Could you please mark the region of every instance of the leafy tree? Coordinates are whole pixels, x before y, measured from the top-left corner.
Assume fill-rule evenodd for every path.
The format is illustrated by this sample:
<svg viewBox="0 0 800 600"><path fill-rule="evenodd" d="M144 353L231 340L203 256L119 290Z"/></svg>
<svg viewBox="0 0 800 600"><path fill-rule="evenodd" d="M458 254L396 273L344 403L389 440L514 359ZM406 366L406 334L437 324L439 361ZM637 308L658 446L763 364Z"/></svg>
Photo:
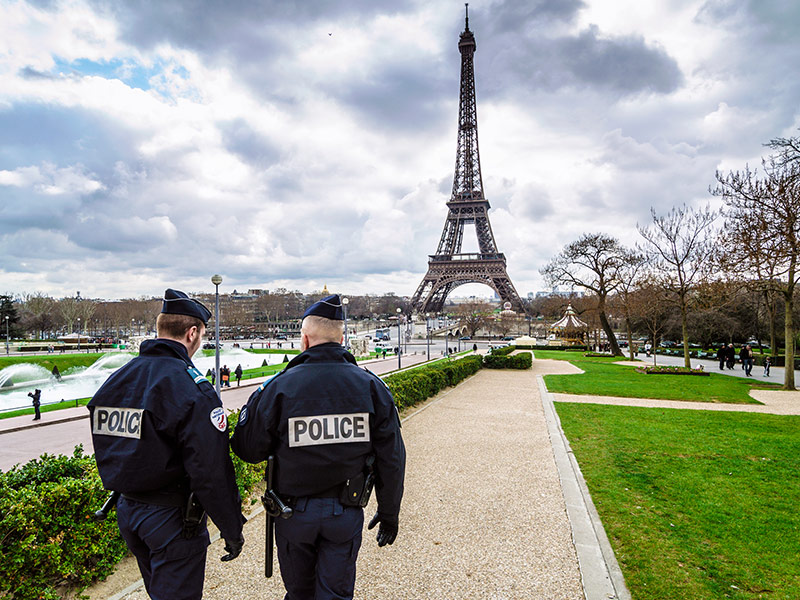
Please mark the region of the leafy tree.
<svg viewBox="0 0 800 600"><path fill-rule="evenodd" d="M0 295L0 328L2 328L2 335L5 341L20 336L21 332L19 328L19 317L15 303L11 295ZM8 338L6 338L6 331L8 331Z"/></svg>

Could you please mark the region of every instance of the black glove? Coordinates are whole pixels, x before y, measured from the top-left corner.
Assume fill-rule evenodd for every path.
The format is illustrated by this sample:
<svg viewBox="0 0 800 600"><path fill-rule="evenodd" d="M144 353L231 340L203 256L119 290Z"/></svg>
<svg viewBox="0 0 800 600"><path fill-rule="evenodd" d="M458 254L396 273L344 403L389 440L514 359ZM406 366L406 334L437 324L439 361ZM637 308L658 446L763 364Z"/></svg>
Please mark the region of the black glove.
<svg viewBox="0 0 800 600"><path fill-rule="evenodd" d="M381 517L376 511L376 513L368 525L368 530L373 529L380 522L380 526L376 538L379 546L392 545L396 538L398 531L398 522L397 518Z"/></svg>
<svg viewBox="0 0 800 600"><path fill-rule="evenodd" d="M238 540L231 540L225 539L225 550L227 554L221 557L221 561L225 562L230 561L238 557L241 552L242 548L244 544L244 538L241 534Z"/></svg>

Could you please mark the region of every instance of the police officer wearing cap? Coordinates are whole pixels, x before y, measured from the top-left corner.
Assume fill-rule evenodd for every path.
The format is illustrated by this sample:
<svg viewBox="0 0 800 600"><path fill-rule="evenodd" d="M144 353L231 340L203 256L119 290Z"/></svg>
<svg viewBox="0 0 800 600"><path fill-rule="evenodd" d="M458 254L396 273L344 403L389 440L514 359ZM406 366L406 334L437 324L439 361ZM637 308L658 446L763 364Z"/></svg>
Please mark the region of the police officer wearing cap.
<svg viewBox="0 0 800 600"><path fill-rule="evenodd" d="M281 574L287 593L284 600L316 600L351 599L354 593L356 560L362 537L364 502L352 502L349 496L358 497L362 492L354 482L363 482L365 472L374 473L378 510L367 528L380 524L377 537L379 547L393 543L397 534L405 467L405 449L401 435L399 417L390 392L380 379L357 365L354 357L341 346L343 335L343 312L339 295L331 295L312 305L304 314L301 331L301 353L288 363L285 369L255 392L241 412L232 440L232 449L245 461L257 463L275 455L274 489L293 510L292 518L275 520L275 535Z"/></svg>
<svg viewBox="0 0 800 600"><path fill-rule="evenodd" d="M243 546L242 526L244 522L229 449L226 414L213 387L193 365L191 357L199 347L211 314L206 307L177 290L167 289L156 326L158 338L142 342L139 355L110 376L89 403L94 450L100 476L106 488L122 494L117 505L117 518L122 536L137 560L148 593L153 600L193 600L202 598L207 547L210 543L204 510L218 527L226 543L223 561L235 559Z"/></svg>

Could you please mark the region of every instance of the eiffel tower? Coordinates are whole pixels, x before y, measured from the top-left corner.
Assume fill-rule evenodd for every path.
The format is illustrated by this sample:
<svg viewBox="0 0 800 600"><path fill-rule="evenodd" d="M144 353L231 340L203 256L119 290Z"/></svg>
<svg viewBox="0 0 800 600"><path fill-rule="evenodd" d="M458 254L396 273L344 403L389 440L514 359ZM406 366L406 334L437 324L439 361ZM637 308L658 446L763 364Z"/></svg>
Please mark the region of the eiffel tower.
<svg viewBox="0 0 800 600"><path fill-rule="evenodd" d="M488 217L489 203L484 197L478 145L476 104L473 57L476 47L474 35L469 29L467 4L465 30L461 33L458 46L461 54L461 73L458 142L452 193L447 205L449 210L442 235L435 255L429 255L428 270L411 301L412 310L419 312L440 312L449 293L459 286L468 283L481 283L493 288L504 303L509 302L515 310L524 311L522 302L507 273L505 256L498 251ZM461 253L464 228L465 224L474 224L480 252L476 254Z"/></svg>

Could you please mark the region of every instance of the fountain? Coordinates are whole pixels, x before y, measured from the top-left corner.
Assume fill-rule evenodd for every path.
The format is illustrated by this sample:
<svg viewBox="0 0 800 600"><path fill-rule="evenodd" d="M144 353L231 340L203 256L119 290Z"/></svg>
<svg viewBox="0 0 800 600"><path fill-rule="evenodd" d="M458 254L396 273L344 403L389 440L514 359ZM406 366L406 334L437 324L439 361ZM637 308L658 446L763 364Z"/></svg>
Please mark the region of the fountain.
<svg viewBox="0 0 800 600"><path fill-rule="evenodd" d="M109 375L132 359L135 354L127 353L109 353L104 355L88 367L73 367L62 373L58 380L47 368L31 363L15 364L0 370L0 411L31 406L30 398L26 394L34 387L42 390L42 405L90 397L96 392ZM254 354L238 348L222 350L220 354L220 365L226 364L233 371L239 363L245 369L260 367L265 358L269 364L277 364L284 360L284 354ZM203 373L214 367L214 355L207 357L198 352L193 359L195 366Z"/></svg>

